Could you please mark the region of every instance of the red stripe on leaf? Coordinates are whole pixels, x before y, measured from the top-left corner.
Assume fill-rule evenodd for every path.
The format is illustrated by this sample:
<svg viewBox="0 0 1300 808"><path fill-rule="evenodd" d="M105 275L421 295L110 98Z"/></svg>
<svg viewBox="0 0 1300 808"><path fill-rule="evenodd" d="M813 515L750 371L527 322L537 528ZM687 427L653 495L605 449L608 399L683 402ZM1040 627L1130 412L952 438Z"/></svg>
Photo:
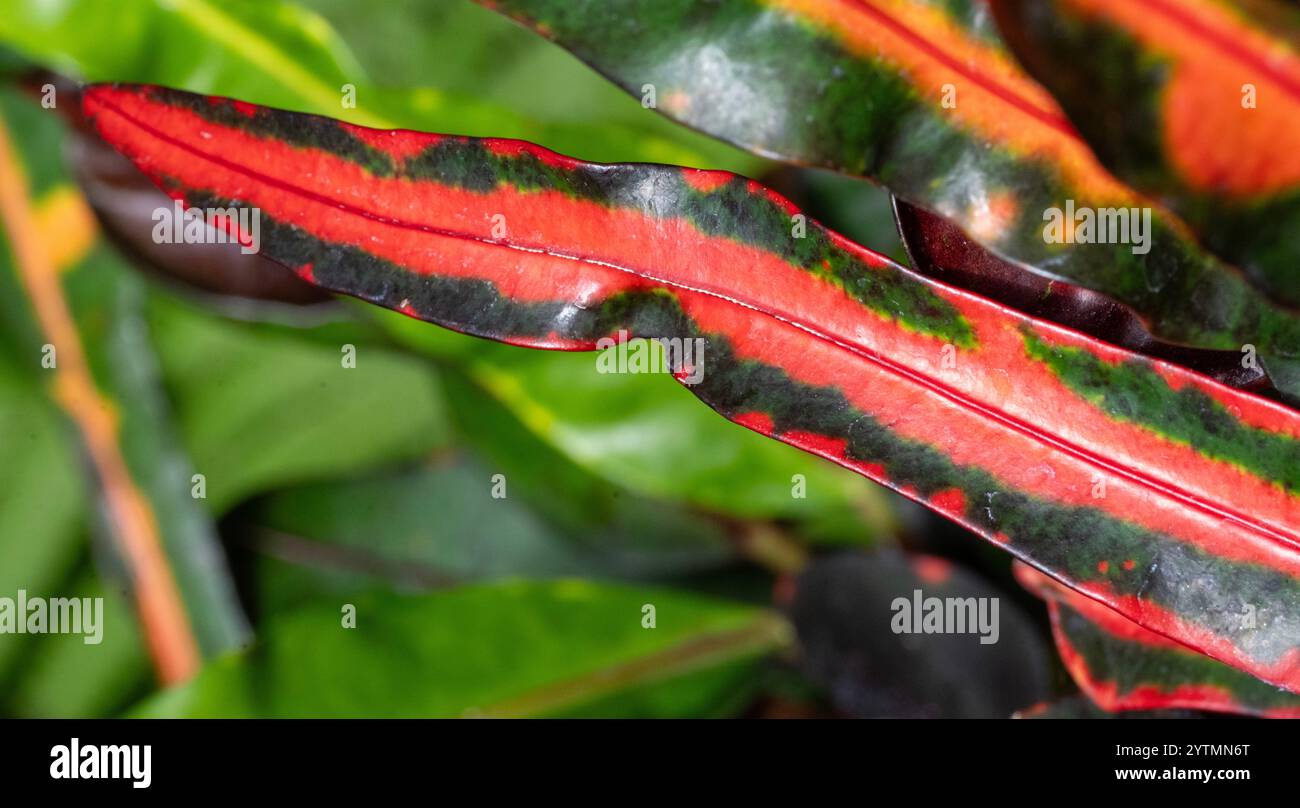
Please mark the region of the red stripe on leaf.
<svg viewBox="0 0 1300 808"><path fill-rule="evenodd" d="M865 423L884 425L889 440L939 453L950 462L1058 509L1078 508L1198 549L1213 559L1300 580L1299 497L1278 485L1135 424L1113 418L1075 392L1025 350L1026 335L1116 361L1132 361L1133 355L914 274L810 221L806 225L863 274L832 280L826 266L794 264L795 245L709 232L719 217L751 204L756 224L774 200L781 215L797 209L760 186L717 172L664 175L662 167L591 165L516 141L428 138L429 146L483 144L493 159L535 158L545 171L528 162L467 166L473 186L402 172L429 154L415 150L419 135L404 132L393 172L370 168L327 145L294 145L216 122L140 88L94 87L84 101L101 134L159 181L260 208L278 225L291 225L332 251L347 247L427 283L448 279L480 281L512 304L560 305L548 334L492 331L486 335L516 344L570 350L595 348L596 336L573 337L564 323L636 292L665 294L700 333L722 337L737 361L778 370L801 389L839 395ZM1296 654L1259 659L1187 616L1164 611L1159 605L1055 569L1053 573L1132 618L1262 676L1300 688ZM923 479L892 479L889 464L853 457L851 435L781 430L767 413L743 411L732 419L865 474L924 502ZM1026 539L998 527L1002 503L970 488L932 495L931 506L1032 562ZM1211 382L1173 365L1160 365L1166 379L1213 390L1234 416L1280 435L1300 435L1300 417L1291 410ZM322 119L269 112L278 117L278 131L322 132ZM388 306L466 330L465 322L384 298ZM860 289L883 289L892 299L862 298ZM937 323L904 312L944 311ZM382 132L362 137L365 144L385 143ZM1134 571L1118 559L1109 574ZM750 197L719 199L739 187ZM873 285L873 272L894 285ZM937 333L962 335L947 344ZM659 183L677 178L670 194Z"/></svg>

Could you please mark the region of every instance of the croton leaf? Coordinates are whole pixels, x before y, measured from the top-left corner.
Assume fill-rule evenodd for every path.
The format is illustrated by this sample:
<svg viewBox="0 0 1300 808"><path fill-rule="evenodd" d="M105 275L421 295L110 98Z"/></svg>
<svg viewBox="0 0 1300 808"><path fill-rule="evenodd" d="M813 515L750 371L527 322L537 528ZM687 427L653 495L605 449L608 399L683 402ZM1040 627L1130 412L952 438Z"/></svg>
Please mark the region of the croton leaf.
<svg viewBox="0 0 1300 808"><path fill-rule="evenodd" d="M1300 227L1300 12L1269 0L997 0L994 4L1010 45L1032 73L1050 89L1107 166L1142 190L1159 196L1195 228L1206 245L1245 270L1272 295L1293 305L1300 304L1300 239L1294 237Z"/></svg>
<svg viewBox="0 0 1300 808"><path fill-rule="evenodd" d="M315 284L463 332L518 345L563 350L593 350L609 337L670 339L671 370L692 392L730 420L839 463L917 499L1140 622L1273 682L1300 689L1300 413L1163 362L1149 360L927 279L820 226L770 190L734 174L652 165L601 165L581 162L523 142L371 130L336 121L154 87L103 85L87 89L83 106L100 133L173 195L214 213L210 221L246 241L258 220L262 252ZM1245 630L1234 617L1263 594L1271 600L1256 629Z"/></svg>
<svg viewBox="0 0 1300 808"><path fill-rule="evenodd" d="M1257 364L1244 362L1240 351L1198 348L1156 339L1132 309L1090 289L1024 271L1024 266L1001 257L982 247L947 219L897 198L893 200L898 231L914 269L937 279L1009 305L1019 311L1066 326L1144 355L1167 360L1235 387L1268 392L1272 382Z"/></svg>
<svg viewBox="0 0 1300 808"><path fill-rule="evenodd" d="M700 130L767 155L873 178L904 199L952 219L982 245L1038 271L1106 294L1142 314L1157 337L1203 347L1237 350L1253 345L1279 390L1300 396L1300 316L1266 297L1237 270L1200 249L1182 222L1106 172L1049 94L1022 71L978 13L954 10L971 4L907 0L479 0L546 35L659 111ZM1054 208L1062 217L1082 209L1149 209L1148 243L1095 243L1094 232L1072 231L1068 243L1048 243L1044 217Z"/></svg>
<svg viewBox="0 0 1300 808"><path fill-rule="evenodd" d="M1023 585L1048 601L1055 643L1066 668L1084 693L1096 704L1107 711L1138 711L1179 708L1238 713L1280 718L1300 718L1300 695L1279 689L1146 629L1096 601L1081 596L1024 564L1015 564L1016 575ZM1257 612L1253 608L1236 617L1246 625L1253 623ZM1259 607L1267 611L1272 605L1263 601Z"/></svg>

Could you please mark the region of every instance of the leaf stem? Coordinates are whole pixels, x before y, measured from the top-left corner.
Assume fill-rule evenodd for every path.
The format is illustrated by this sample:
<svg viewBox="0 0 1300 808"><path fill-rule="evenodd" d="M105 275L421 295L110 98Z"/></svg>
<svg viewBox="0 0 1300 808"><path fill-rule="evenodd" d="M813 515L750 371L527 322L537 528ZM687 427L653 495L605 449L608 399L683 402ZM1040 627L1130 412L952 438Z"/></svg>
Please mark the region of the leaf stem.
<svg viewBox="0 0 1300 808"><path fill-rule="evenodd" d="M172 685L190 678L199 669L199 650L161 542L157 523L150 504L134 482L118 442L118 423L115 409L96 387L78 332L46 245L42 242L29 201L25 176L4 122L0 118L0 214L13 251L19 279L27 291L43 334L56 349L56 365L52 394L79 429L99 481L113 534L129 575L146 643L161 682Z"/></svg>

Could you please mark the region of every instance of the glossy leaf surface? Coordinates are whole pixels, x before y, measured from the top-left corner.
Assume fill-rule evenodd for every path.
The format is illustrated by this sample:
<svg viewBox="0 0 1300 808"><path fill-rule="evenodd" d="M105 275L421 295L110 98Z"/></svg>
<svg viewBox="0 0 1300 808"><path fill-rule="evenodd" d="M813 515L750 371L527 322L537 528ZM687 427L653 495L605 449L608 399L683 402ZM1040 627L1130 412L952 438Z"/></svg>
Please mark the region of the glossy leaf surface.
<svg viewBox="0 0 1300 808"><path fill-rule="evenodd" d="M1273 296L1293 306L1300 303L1300 87L1300 11L1273 0L998 0L994 4L1011 46L1039 80L1050 89L1107 166L1140 189L1163 200L1194 227L1206 245L1242 269Z"/></svg>
<svg viewBox="0 0 1300 808"><path fill-rule="evenodd" d="M1148 630L1095 601L1084 598L1026 566L1017 563L1015 572L1023 584L1048 600L1055 640L1060 656L1071 676L1093 703L1110 712L1174 709L1192 709L1280 718L1300 718L1300 695L1279 689ZM1269 609L1266 599L1235 616L1245 625L1251 625L1258 609Z"/></svg>
<svg viewBox="0 0 1300 808"><path fill-rule="evenodd" d="M1300 560L1297 556L1300 415L1169 364L1148 360L923 278L803 218L787 201L753 182L730 174L658 166L586 164L525 143L376 130L160 88L101 85L86 92L86 109L101 133L171 193L198 206L226 210L213 221L227 227L241 209L259 210L263 252L313 283L470 334L524 346L574 351L634 337L677 340L671 371L712 408L736 422L839 463L914 497L1147 626L1274 682L1300 688ZM1266 590L1276 606L1249 632L1226 616Z"/></svg>
<svg viewBox="0 0 1300 808"><path fill-rule="evenodd" d="M1048 275L1103 293L1140 314L1156 337L1195 346L1237 351L1253 345L1278 389L1300 396L1300 316L1266 297L1237 269L1204 252L1181 220L1108 174L1049 94L1018 67L976 5L907 0L673 0L492 0L486 3L554 40L657 110L697 129L769 156L869 177L902 198L948 218L986 248ZM1138 211L1129 235L1100 238L1098 211ZM1062 219L1086 207L1095 219L1086 229L1077 215L1048 241L1044 218L1055 209Z"/></svg>

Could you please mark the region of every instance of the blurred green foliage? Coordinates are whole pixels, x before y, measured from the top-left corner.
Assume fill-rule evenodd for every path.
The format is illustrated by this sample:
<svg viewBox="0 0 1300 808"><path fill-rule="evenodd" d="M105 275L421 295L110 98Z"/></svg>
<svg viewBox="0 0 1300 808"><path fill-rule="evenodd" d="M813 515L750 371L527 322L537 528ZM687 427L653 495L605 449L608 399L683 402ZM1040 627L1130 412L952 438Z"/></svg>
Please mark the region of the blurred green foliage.
<svg viewBox="0 0 1300 808"><path fill-rule="evenodd" d="M349 603L320 602L267 621L255 652L216 664L193 682L142 706L142 715L174 717L251 716L511 716L610 715L648 717L716 715L742 707L757 685L755 661L788 641L785 623L762 610L675 592L577 580L521 581L461 587L416 598L358 592ZM339 629L354 608L357 629ZM657 628L641 627L652 605Z"/></svg>
<svg viewBox="0 0 1300 808"><path fill-rule="evenodd" d="M193 462L205 473L209 508L218 515L250 495L288 484L363 471L387 463L418 459L448 444L451 438L437 373L424 362L383 347L307 340L287 329L261 328L216 318L167 294L153 294L146 318ZM341 373L345 345L357 348L357 365Z"/></svg>

